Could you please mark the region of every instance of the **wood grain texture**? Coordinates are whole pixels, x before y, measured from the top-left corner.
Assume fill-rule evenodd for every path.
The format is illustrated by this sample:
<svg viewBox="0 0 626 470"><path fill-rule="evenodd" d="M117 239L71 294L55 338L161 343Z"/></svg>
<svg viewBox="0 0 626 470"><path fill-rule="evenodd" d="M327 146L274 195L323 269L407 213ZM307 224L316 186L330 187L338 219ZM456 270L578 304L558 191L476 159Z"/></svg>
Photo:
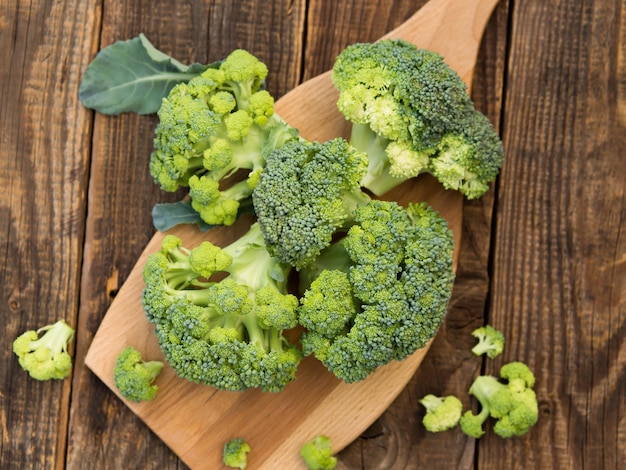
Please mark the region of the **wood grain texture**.
<svg viewBox="0 0 626 470"><path fill-rule="evenodd" d="M626 381L624 373L626 318L626 138L626 67L624 46L626 37L626 4L622 1L591 2L575 5L565 1L543 2L515 2L512 31L503 133L509 157L503 169L497 206L491 319L510 338L503 358L487 368L491 372L503 361L515 359L526 361L536 372L540 414L540 423L523 438L506 443L489 437L484 444L488 452L479 453L478 466L514 468L619 468L626 458Z"/></svg>
<svg viewBox="0 0 626 470"><path fill-rule="evenodd" d="M62 318L72 325L76 322L82 253L90 137L89 114L79 107L76 92L81 72L88 60L90 35L94 28L96 12L92 4L79 1L56 2L50 1L9 1L0 5L0 57L3 65L0 74L0 129L0 264L0 432L0 468L54 468L64 465L70 388L70 381L34 382L20 367L12 351L12 339L25 330L35 329ZM62 34L68 29L74 30L71 36Z"/></svg>

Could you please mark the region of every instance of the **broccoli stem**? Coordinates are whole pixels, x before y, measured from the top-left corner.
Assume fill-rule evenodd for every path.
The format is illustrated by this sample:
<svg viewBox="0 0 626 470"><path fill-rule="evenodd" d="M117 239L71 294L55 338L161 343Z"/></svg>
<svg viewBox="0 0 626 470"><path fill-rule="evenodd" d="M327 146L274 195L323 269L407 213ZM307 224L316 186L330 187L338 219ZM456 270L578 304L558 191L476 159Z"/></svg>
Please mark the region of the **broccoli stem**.
<svg viewBox="0 0 626 470"><path fill-rule="evenodd" d="M389 170L390 165L386 150L389 140L375 133L368 124L363 124L353 123L350 138L350 143L359 150L365 152L368 156L369 161L367 173L362 181L362 186L368 189L378 197L388 192L406 180L405 178L399 178L390 175Z"/></svg>

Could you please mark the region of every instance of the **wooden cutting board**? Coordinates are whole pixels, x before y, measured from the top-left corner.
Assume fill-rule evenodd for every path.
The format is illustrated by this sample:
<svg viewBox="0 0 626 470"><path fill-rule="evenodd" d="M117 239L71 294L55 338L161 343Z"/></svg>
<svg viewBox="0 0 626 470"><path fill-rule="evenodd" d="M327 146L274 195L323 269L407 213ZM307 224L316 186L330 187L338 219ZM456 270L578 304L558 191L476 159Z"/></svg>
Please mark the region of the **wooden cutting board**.
<svg viewBox="0 0 626 470"><path fill-rule="evenodd" d="M180 379L167 365L157 380L160 392L154 401L142 403L125 402L186 464L195 469L221 469L223 443L234 437L243 437L251 446L248 469L305 469L298 452L303 443L319 434L330 435L335 451L343 449L377 419L404 388L420 364L427 351L427 346L405 360L382 367L364 381L347 385L334 377L317 361L310 357L304 359L295 380L280 393L274 394L251 390L243 392L226 392ZM446 61L470 85L481 36L497 0L431 0L411 18L385 37L406 39L420 47L440 52ZM113 372L116 355L130 344L143 352L145 359L164 359L151 326L146 318L140 302L143 288L142 271L147 256L159 249L163 234L157 233L147 246L107 312L93 340L85 359L86 365L119 397L113 381ZM304 83L277 101L275 110L307 139L323 141L341 135L347 138L349 126L335 108L337 95L328 72ZM404 184L385 197L402 203L427 201L447 219L455 237L455 265L461 236L462 198L458 193L444 190L432 177L424 176ZM221 227L204 233L190 226L180 226L170 231L182 239L185 246L193 247L205 239L223 247L246 231L251 219L243 218L230 227Z"/></svg>

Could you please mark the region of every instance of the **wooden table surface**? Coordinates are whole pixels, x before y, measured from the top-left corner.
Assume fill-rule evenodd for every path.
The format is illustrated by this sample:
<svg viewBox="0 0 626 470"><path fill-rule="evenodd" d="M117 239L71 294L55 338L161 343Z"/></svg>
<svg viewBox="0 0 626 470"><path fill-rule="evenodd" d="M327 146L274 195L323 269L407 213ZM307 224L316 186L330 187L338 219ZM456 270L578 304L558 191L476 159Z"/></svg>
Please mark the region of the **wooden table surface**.
<svg viewBox="0 0 626 470"><path fill-rule="evenodd" d="M472 94L478 108L489 116L501 133L507 156L498 182L483 199L465 203L463 239L457 280L447 319L420 369L401 395L371 428L339 454L339 469L453 469L462 468L623 469L626 447L626 0L501 0L483 38ZM155 116L104 117L83 108L77 98L78 84L88 63L102 46L143 33L159 48L185 63L217 61L238 46L249 50L266 62L272 71L267 86L277 98L304 80L329 69L337 53L352 42L376 40L426 3L422 0L311 0L241 1L1 0L0 7L0 330L0 469L178 469L187 467L132 412L83 365L84 356L106 310L154 232L149 213L154 203L178 198L158 191L147 170L155 123ZM504 440L489 433L477 442L457 430L435 435L425 432L420 422L424 412L417 400L427 393L456 393L469 405L466 389L480 371L495 373L500 364L513 360L526 361L536 373L540 415L538 424L524 437ZM36 382L20 369L10 345L17 334L63 317L78 330L72 348L76 363L71 377L63 381ZM502 357L487 361L473 356L471 330L487 322L504 331L508 341Z"/></svg>

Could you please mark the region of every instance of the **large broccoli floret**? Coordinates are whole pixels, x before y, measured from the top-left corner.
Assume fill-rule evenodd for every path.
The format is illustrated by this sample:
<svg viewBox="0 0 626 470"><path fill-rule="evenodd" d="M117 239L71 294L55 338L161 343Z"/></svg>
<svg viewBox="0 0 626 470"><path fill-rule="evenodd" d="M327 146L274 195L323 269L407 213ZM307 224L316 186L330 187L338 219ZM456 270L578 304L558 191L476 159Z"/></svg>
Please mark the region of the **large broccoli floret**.
<svg viewBox="0 0 626 470"><path fill-rule="evenodd" d="M267 252L258 223L254 223L246 234L222 249L206 241L192 249L186 249L174 235L163 238L162 249L148 258L143 272L145 284L143 301L148 319L156 325L156 334L167 361L180 376L194 382L203 383L225 390L243 390L254 388L275 392L280 391L293 379L302 354L298 348L287 341L282 331L296 327L297 297L286 292L287 277L291 268L281 264ZM215 280L214 274L226 274L222 280Z"/></svg>
<svg viewBox="0 0 626 470"><path fill-rule="evenodd" d="M472 332L472 336L478 340L477 344L472 349L473 353L478 356L484 354L493 359L502 353L504 348L505 340L503 333L489 325L485 325L476 329Z"/></svg>
<svg viewBox="0 0 626 470"><path fill-rule="evenodd" d="M370 169L362 185L379 196L408 179L424 173L431 173L448 189L458 190L470 199L481 196L496 177L502 164L502 144L495 130L487 118L476 109L461 78L444 61L441 55L419 48L405 41L388 39L372 43L358 43L347 47L338 56L333 69L332 79L339 92L338 109L353 124L350 141L357 149L368 153Z"/></svg>
<svg viewBox="0 0 626 470"><path fill-rule="evenodd" d="M330 438L324 435L319 435L307 442L301 447L300 454L309 470L332 470L336 467L337 459L333 454L332 444Z"/></svg>
<svg viewBox="0 0 626 470"><path fill-rule="evenodd" d="M461 418L463 405L460 399L453 395L442 397L431 394L428 394L419 401L426 409L426 413L423 418L423 424L426 430L434 433L448 430L454 428L459 422Z"/></svg>
<svg viewBox="0 0 626 470"><path fill-rule="evenodd" d="M263 87L268 67L248 52L240 49L234 51L216 68L210 68L188 82L176 85L164 99L158 112L159 121L155 130L154 149L150 161L150 173L163 190L172 191L188 186L192 206L206 223L213 225L231 225L237 216L241 203L249 203L259 172L263 170L265 154L297 135L296 130L287 125L274 111L274 99ZM234 186L226 189L226 180L239 170L246 170L248 177Z"/></svg>
<svg viewBox="0 0 626 470"><path fill-rule="evenodd" d="M68 377L72 364L72 359L67 349L76 331L63 320L59 320L53 324L47 325L37 330L28 330L16 338L13 343L13 351L18 357L18 361L22 368L28 372L31 377L37 380L62 379Z"/></svg>
<svg viewBox="0 0 626 470"><path fill-rule="evenodd" d="M161 372L164 366L163 362L157 360L149 361L144 361L140 351L130 345L121 351L117 356L114 371L114 382L121 395L127 399L135 402L148 401L154 399L158 391L158 387L154 382L157 377Z"/></svg>
<svg viewBox="0 0 626 470"><path fill-rule="evenodd" d="M467 411L460 420L461 430L470 437L479 438L484 434L483 425L489 417L496 418L496 422L493 429L498 436L505 438L523 435L538 421L538 404L536 395L533 389L535 381L534 375L527 365L521 362L512 362L501 366L500 375L507 383L503 383L495 377L490 375L484 375L476 378L469 389L469 393L478 399L481 409L478 415L474 415L471 411Z"/></svg>
<svg viewBox="0 0 626 470"><path fill-rule="evenodd" d="M242 438L233 438L224 444L223 453L223 461L226 466L242 470L246 469L248 461L248 454L251 449L250 445Z"/></svg>
<svg viewBox="0 0 626 470"><path fill-rule="evenodd" d="M361 190L360 183L367 170L367 157L343 139L337 138L323 143L311 142L300 139L289 142L279 149L268 155L266 167L253 194L254 206L267 247L271 254L298 270L311 264L323 249L331 243L333 235L340 229L349 227L352 222L354 210L358 205L368 202L371 198Z"/></svg>
<svg viewBox="0 0 626 470"><path fill-rule="evenodd" d="M299 310L299 322L306 329L300 340L305 354L313 354L334 374L346 382L356 382L364 379L380 366L395 360L402 360L418 349L424 347L435 334L445 315L454 277L452 265L453 239L446 221L437 212L423 204L411 204L406 209L394 202L374 200L356 209L353 226L349 229L346 236L321 253L314 264L300 272L301 288L306 289Z"/></svg>

